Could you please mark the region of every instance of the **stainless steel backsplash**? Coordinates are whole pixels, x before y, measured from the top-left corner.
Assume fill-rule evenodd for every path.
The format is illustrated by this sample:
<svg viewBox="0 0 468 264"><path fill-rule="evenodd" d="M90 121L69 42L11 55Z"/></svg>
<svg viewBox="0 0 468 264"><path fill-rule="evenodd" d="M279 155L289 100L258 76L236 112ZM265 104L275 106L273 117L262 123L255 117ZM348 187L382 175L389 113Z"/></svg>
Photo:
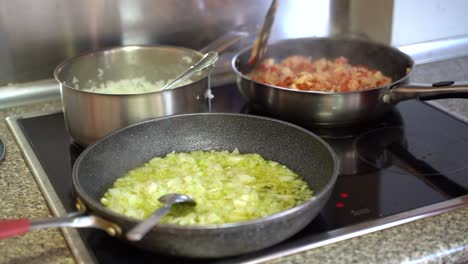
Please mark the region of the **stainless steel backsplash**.
<svg viewBox="0 0 468 264"><path fill-rule="evenodd" d="M225 32L231 30L250 31L252 37L240 43L231 50L233 51L250 44L264 18L271 0L89 0L43 0L39 1L25 0L0 0L0 86L10 83L15 83L48 78L52 78L52 71L58 63L81 52L110 46L140 44L155 44L176 45L199 49ZM281 0L270 40L285 38L313 36L325 36L338 34L365 35L377 41L388 42L390 38L393 0L383 0L380 8L373 7L374 16L365 17L367 2L374 2L370 0L351 1L343 0ZM358 21L352 17L359 17ZM373 26L368 30L369 25Z"/></svg>

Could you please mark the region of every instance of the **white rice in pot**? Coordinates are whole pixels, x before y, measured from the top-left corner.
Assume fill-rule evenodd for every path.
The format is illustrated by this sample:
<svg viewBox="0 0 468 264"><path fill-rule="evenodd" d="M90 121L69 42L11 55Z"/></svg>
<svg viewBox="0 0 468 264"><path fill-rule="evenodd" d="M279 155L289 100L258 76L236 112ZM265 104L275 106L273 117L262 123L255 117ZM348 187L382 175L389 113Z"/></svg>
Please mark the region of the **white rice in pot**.
<svg viewBox="0 0 468 264"><path fill-rule="evenodd" d="M165 84L172 80L161 80L156 82L152 82L148 81L145 77L137 77L139 78L124 79L116 81L107 81L99 85L94 85L88 88L84 88L80 90L97 93L112 94L135 94L152 92L159 91ZM193 81L189 79L180 84L180 86L188 84Z"/></svg>

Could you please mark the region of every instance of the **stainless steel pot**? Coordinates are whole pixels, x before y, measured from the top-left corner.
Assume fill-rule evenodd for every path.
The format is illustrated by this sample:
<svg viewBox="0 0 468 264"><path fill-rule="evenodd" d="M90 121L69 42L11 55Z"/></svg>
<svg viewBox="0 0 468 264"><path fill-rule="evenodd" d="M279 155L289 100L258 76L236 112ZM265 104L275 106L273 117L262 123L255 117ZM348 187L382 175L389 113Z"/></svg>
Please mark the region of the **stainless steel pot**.
<svg viewBox="0 0 468 264"><path fill-rule="evenodd" d="M468 86L466 82L462 83L444 82L429 84L412 84L408 83L409 76L414 65L413 61L409 56L394 48L384 45L356 39L324 38L301 38L297 39L289 39L270 44L264 58L273 58L278 61L291 55L303 55L314 59L323 58L335 58L341 56L347 57L352 65L364 65L370 68L380 70L394 81L389 85L368 90L355 92L331 92L303 91L269 85L251 80L247 75L252 69L248 62L251 51L250 47L238 53L232 60L232 66L238 77L237 82L241 94L253 107L272 116L297 123L307 125L331 126L332 127L349 125L374 120L390 112L395 104L401 101L419 97L431 99L453 97L468 97Z"/></svg>
<svg viewBox="0 0 468 264"><path fill-rule="evenodd" d="M203 56L203 52L210 50L221 52L235 42L246 36L244 32L230 32L209 45L201 52L181 47L169 46L135 46L115 47L83 54L65 61L56 68L54 74L55 78L59 83L66 126L69 133L76 142L85 146L92 144L107 134L113 131L149 118L184 113L207 112L210 100L208 75L209 71L202 72L197 76L191 78L192 82L169 90L144 93L128 94L107 94L82 90L90 87L100 85L110 81L145 77L150 82L167 81L174 78Z"/></svg>
<svg viewBox="0 0 468 264"><path fill-rule="evenodd" d="M100 199L108 188L127 171L146 162L156 156L163 156L173 151L180 152L199 150L232 150L236 148L242 153L258 153L267 159L276 161L283 164L303 177L314 192L314 196L300 205L266 217L242 222L213 225L202 225L184 226L168 224L157 224L141 241L131 244L147 250L167 255L204 258L212 258L230 256L256 251L278 243L297 233L315 218L329 198L338 175L339 167L336 155L328 144L310 131L285 122L269 118L240 114L206 113L162 117L129 126L109 135L86 149L77 159L73 168L73 182L76 193L92 215L74 214L63 218L37 222L32 225L25 219L0 222L0 238L17 235L30 229L57 226L80 227L94 227L104 230L111 235L126 239L125 233L141 221L115 213L102 205Z"/></svg>

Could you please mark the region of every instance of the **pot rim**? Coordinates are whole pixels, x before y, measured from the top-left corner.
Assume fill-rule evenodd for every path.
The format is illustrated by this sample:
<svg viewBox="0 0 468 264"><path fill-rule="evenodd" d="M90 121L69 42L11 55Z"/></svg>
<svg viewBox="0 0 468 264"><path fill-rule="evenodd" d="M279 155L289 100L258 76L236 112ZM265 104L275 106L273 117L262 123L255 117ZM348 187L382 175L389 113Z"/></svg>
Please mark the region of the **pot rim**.
<svg viewBox="0 0 468 264"><path fill-rule="evenodd" d="M153 50L176 50L192 52L201 58L204 54L194 49L184 47L169 45L126 45L124 46L113 46L90 51L86 51L67 59L63 61L55 67L53 74L54 78L59 84L61 88L65 88L73 90L82 93L104 96L135 96L147 94L153 94L165 92L170 92L170 90L188 87L199 82L208 76L209 71L202 75L194 81L188 84L175 87L171 89L146 92L142 93L102 93L83 90L68 85L60 78L60 74L63 72L64 68L75 63L81 59L86 57L99 56L108 53L114 53L126 50L148 49Z"/></svg>

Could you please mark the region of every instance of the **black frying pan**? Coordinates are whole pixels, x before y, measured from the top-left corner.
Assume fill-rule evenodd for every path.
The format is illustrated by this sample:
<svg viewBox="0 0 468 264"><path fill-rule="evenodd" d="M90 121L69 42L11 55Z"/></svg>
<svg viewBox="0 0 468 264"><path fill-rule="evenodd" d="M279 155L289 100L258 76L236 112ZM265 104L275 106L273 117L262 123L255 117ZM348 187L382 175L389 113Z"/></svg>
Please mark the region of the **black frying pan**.
<svg viewBox="0 0 468 264"><path fill-rule="evenodd" d="M332 149L321 139L309 131L288 123L268 118L239 114L206 113L165 117L136 124L113 133L87 148L76 160L73 170L73 178L75 189L83 204L91 211L92 215L67 218L68 223L88 220L92 224L79 227L95 227L106 230L109 234L122 235L140 221L113 212L102 206L99 200L116 179L120 177L127 171L146 162L156 156L163 156L173 151L184 152L195 150L233 150L237 147L241 153L258 153L267 159L280 162L304 177L313 190L315 196L303 204L285 211L261 219L222 225L184 226L160 224L155 227L136 245L151 251L172 255L192 257L221 257L241 254L261 249L280 242L301 230L318 214L330 195L338 174L337 158ZM0 237L8 231L0 227ZM26 224L15 222L17 226L25 228Z"/></svg>
<svg viewBox="0 0 468 264"><path fill-rule="evenodd" d="M313 59L325 58L332 59L342 56L347 57L351 65L364 65L372 69L380 70L386 75L392 78L392 83L385 86L363 91L351 92L327 92L295 90L261 83L251 80L247 75L252 69L248 62L251 51L251 47L240 52L233 58L232 65L238 77L237 83L241 94L255 108L276 117L305 124L314 124L326 126L343 126L376 119L389 112L395 104L401 101L419 97L429 99L456 97L467 97L468 91L467 83L442 82L431 84L408 84L408 78L414 65L413 61L409 56L395 48L380 44L362 40L331 38L301 38L282 40L268 45L268 51L263 58L274 58L277 62L291 55L309 56Z"/></svg>

